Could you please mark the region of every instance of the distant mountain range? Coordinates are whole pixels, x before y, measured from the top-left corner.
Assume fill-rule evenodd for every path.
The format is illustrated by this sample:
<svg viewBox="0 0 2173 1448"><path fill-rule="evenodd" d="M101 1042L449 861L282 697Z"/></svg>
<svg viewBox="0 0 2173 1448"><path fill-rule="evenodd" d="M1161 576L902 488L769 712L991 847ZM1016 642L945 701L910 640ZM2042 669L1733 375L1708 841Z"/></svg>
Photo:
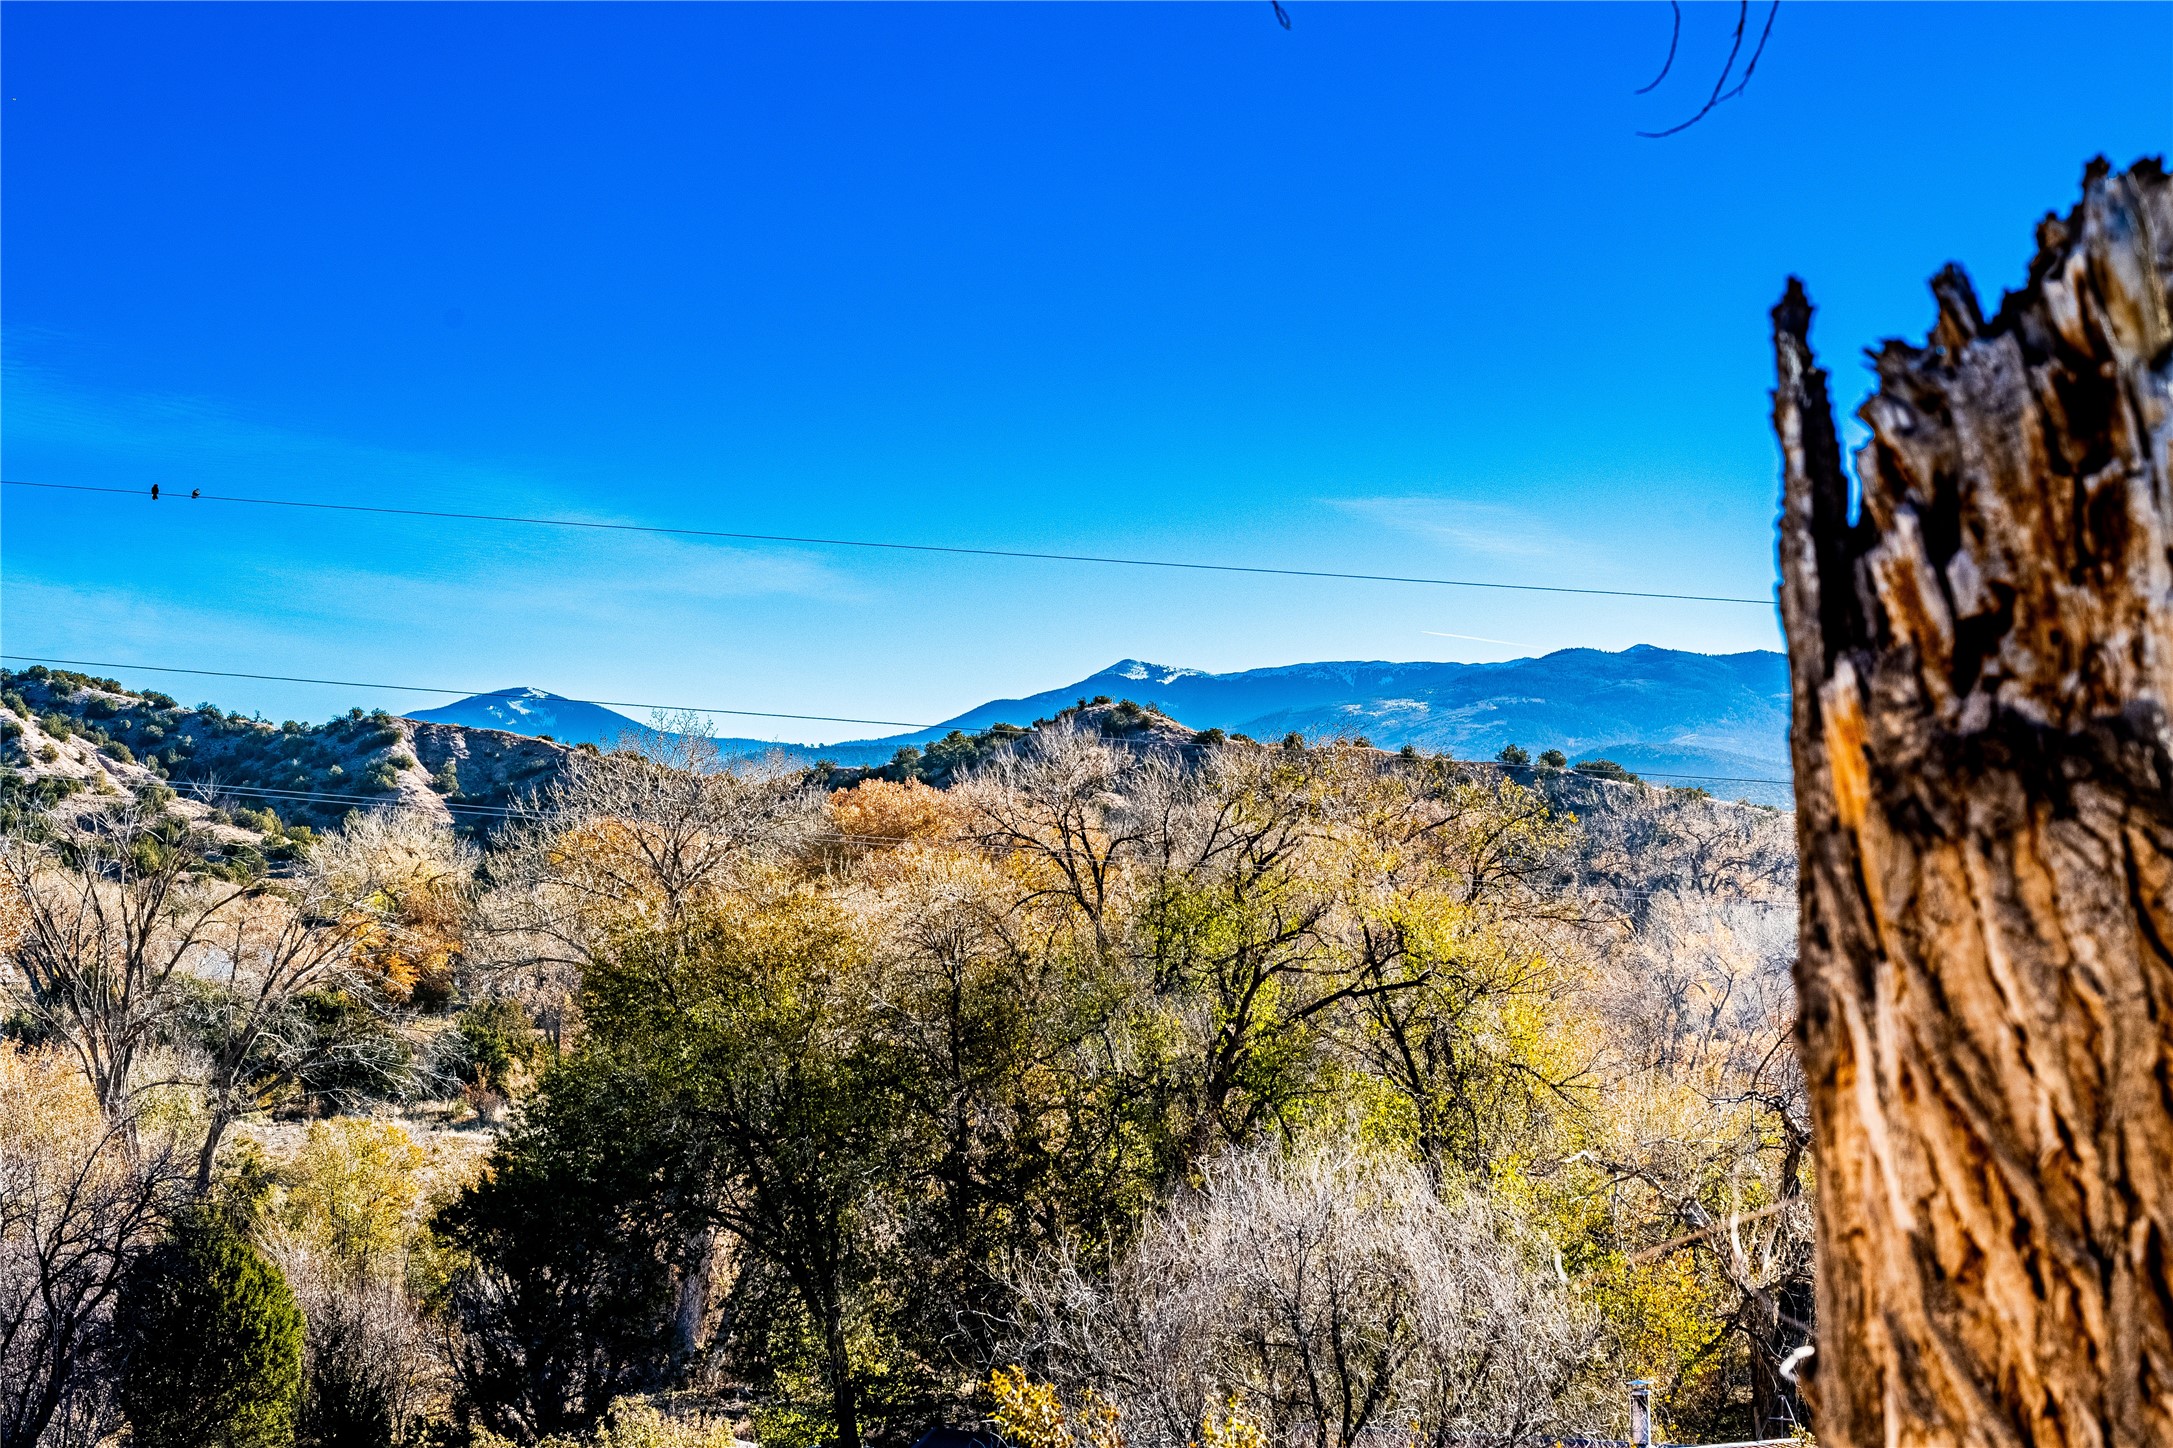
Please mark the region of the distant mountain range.
<svg viewBox="0 0 2173 1448"><path fill-rule="evenodd" d="M1715 656L1638 645L1618 653L1579 648L1494 664L1355 662L1301 664L1218 674L1127 659L1073 684L1021 698L989 701L928 730L810 747L731 737L718 742L729 751L829 759L841 764L881 763L904 745L923 745L955 729L971 733L1000 722L1027 725L1079 701L1105 695L1153 705L1186 725L1273 739L1294 731L1312 738L1363 736L1382 748L1409 744L1466 758L1487 758L1512 742L1532 752L1559 748L1573 760L1606 757L1643 774L1710 777L1714 794L1787 804L1789 692L1785 656L1768 650ZM643 726L611 709L529 688L514 687L409 715L415 719L607 745Z"/></svg>

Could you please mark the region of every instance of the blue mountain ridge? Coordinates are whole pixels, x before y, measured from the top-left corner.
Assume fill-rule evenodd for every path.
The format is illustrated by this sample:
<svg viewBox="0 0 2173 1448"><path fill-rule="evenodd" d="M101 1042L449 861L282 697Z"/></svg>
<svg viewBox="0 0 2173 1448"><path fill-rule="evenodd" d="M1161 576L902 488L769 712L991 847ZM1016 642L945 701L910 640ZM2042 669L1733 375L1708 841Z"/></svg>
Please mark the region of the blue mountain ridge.
<svg viewBox="0 0 2173 1448"><path fill-rule="evenodd" d="M1558 747L1574 760L1604 756L1648 775L1708 775L1713 793L1787 803L1789 690L1785 656L1767 650L1712 656L1642 645L1618 652L1579 648L1495 663L1308 662L1222 674L1127 659L1068 686L1018 698L990 700L927 730L806 747L733 737L717 740L730 753L770 753L849 764L883 763L902 745L923 745L955 729L973 733L999 721L1023 725L1100 694L1154 706L1184 724L1273 740L1293 731L1311 738L1362 736L1387 749L1409 744L1466 758L1488 758L1510 742L1536 753ZM411 718L609 745L642 726L613 710L531 689L507 689L412 713Z"/></svg>

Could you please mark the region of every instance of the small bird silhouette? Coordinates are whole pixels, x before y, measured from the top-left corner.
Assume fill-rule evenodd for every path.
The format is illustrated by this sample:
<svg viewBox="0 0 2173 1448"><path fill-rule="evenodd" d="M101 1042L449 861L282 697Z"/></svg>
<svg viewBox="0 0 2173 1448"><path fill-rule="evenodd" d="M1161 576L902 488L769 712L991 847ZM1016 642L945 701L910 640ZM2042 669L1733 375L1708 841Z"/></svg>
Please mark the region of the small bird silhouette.
<svg viewBox="0 0 2173 1448"><path fill-rule="evenodd" d="M160 489L159 485L154 483L151 487L150 492L152 501L158 501L160 494Z"/></svg>
<svg viewBox="0 0 2173 1448"><path fill-rule="evenodd" d="M192 500L200 497L200 489L192 489L190 496Z"/></svg>

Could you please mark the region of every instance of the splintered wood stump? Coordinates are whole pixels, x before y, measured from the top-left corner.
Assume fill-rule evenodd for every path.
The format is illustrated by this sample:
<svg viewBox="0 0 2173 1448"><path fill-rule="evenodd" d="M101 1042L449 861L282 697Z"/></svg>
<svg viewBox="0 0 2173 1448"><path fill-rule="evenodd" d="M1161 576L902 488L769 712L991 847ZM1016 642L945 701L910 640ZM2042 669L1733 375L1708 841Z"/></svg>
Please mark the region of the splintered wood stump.
<svg viewBox="0 0 2173 1448"><path fill-rule="evenodd" d="M2116 174L2097 162L2071 215L2042 221L2027 284L1987 320L1958 267L1933 279L1938 319L1924 347L1888 342L1874 359L1880 388L1859 412L1873 437L1856 456L1862 503L1854 524L1826 386L1807 341L1811 307L1796 281L1775 311L1775 425L1786 462L1779 561L1791 667L1801 889L1799 1042L1810 1087L1818 1168L1819 1320L1808 1380L1817 1436L1829 1448L1961 1445L2173 1446L2173 570L2173 187L2157 162Z"/></svg>

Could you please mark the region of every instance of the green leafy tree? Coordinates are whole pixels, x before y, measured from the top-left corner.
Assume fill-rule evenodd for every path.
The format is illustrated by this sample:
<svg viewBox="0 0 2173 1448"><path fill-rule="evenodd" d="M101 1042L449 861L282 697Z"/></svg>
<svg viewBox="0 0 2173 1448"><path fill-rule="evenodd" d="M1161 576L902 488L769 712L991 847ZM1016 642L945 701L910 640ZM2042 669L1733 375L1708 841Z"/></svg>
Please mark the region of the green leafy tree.
<svg viewBox="0 0 2173 1448"><path fill-rule="evenodd" d="M302 1384L303 1320L283 1277L222 1212L199 1208L181 1218L169 1238L132 1268L122 1286L117 1326L124 1362L117 1395L132 1428L135 1448L284 1448L294 1442L295 1415Z"/></svg>
<svg viewBox="0 0 2173 1448"><path fill-rule="evenodd" d="M634 932L590 966L583 1010L602 1048L647 1074L700 1134L717 1165L711 1210L749 1249L782 1270L817 1329L836 1441L861 1442L861 1388L852 1346L856 1289L870 1273L863 1219L880 1190L912 1154L899 1103L900 1068L875 1024L883 993L875 971L843 911L813 892L793 891L771 900L735 901L671 930Z"/></svg>
<svg viewBox="0 0 2173 1448"><path fill-rule="evenodd" d="M489 1429L523 1439L574 1431L596 1421L617 1397L658 1387L668 1375L675 1281L704 1174L666 1102L644 1077L589 1052L550 1072L522 1119L493 1155L489 1172L435 1218L434 1229L457 1263L443 1303L458 1326L454 1364L466 1410Z"/></svg>

